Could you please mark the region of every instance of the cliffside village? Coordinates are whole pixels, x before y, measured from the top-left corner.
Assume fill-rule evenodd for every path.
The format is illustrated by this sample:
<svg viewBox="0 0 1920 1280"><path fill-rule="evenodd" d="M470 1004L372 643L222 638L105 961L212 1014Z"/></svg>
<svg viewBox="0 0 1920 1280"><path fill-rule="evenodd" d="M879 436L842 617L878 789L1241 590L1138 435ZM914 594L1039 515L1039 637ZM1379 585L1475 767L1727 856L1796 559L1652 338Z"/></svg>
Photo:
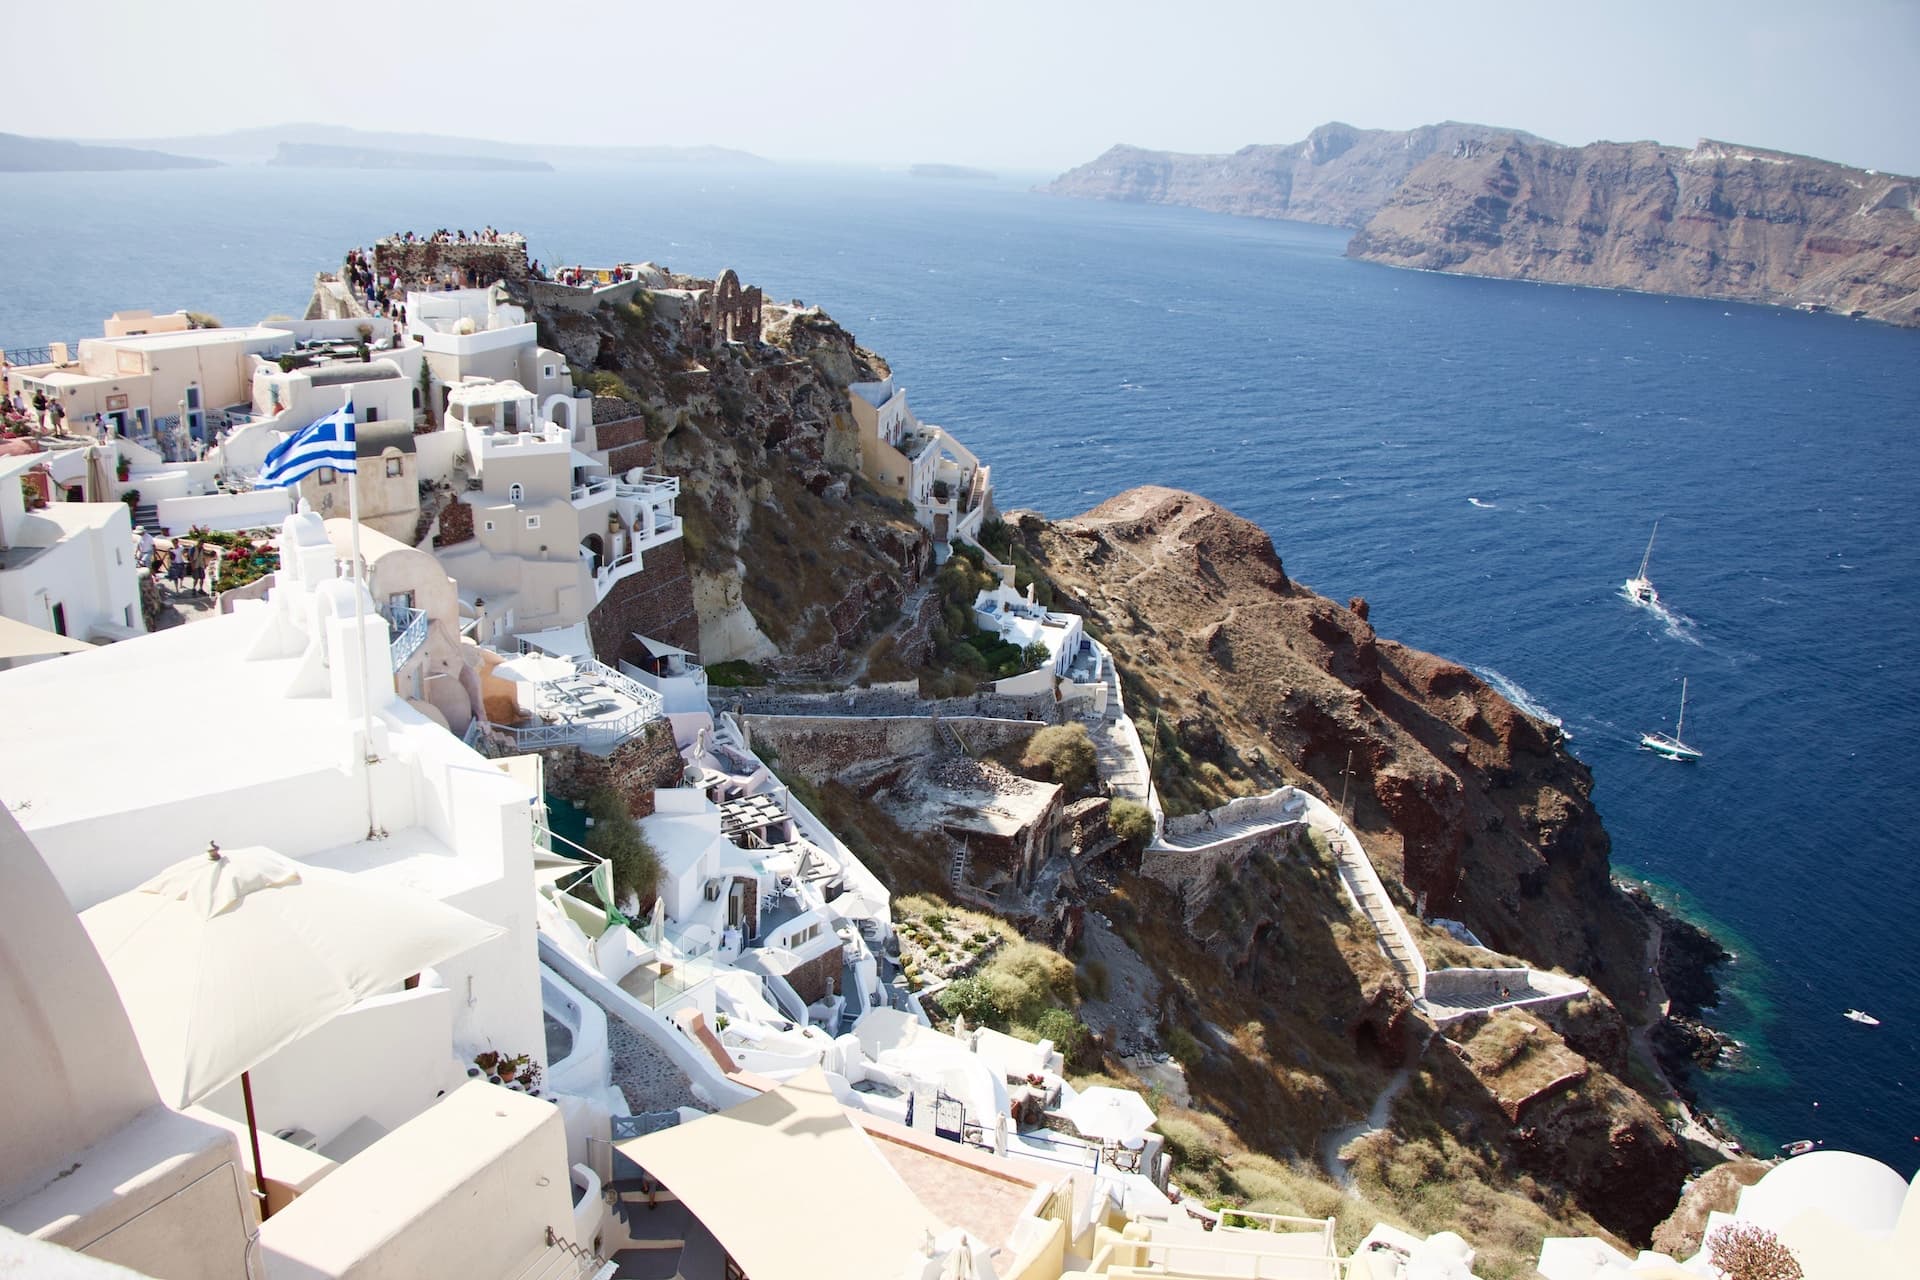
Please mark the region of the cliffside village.
<svg viewBox="0 0 1920 1280"><path fill-rule="evenodd" d="M846 388L858 459L846 477L910 511L938 564L963 550L993 573L968 621L1029 656L1031 669L989 683L970 712L923 702L912 685L726 704L711 686L695 609L681 478L659 468L645 406L585 390L587 372L541 341L538 314L637 305L690 349L760 359L766 326L807 309L773 303L728 271L697 279L646 262L536 270L521 236L493 231L389 236L318 279L304 318L227 328L187 313L115 312L99 337L6 356L7 438L0 446L0 971L0 1026L17 1070L0 1106L0 1258L24 1274L83 1277L999 1277L1472 1277L1475 1250L1456 1234L1207 1208L1190 1197L1148 1095L1071 1078L1063 1048L948 1017L939 998L982 954L935 967L897 920L892 889L772 769L810 750L916 764L893 816L958 845L949 888L963 905L1047 911L1112 799L1139 803L1154 821L1142 868L1183 893L1262 842L1311 832L1331 850L1348 910L1371 924L1408 994L1436 1025L1497 1008L1549 1009L1585 993L1577 980L1522 967L1432 970L1341 813L1293 787L1175 819L1164 814L1111 655L1073 612L1045 607L978 540L994 509L991 469L955 438L916 417L891 377ZM1822 1151L1780 1164L1713 1225L1759 1224L1793 1245L1809 1275L1889 1274L1920 1249L1920 1200L1893 1171L1856 1155ZM974 757L1033 733L1036 720L1087 726L1104 794L1089 803ZM1548 1239L1538 1269L1553 1280L1715 1273L1705 1257L1630 1256L1595 1238ZM258 483L273 451L351 404L354 459L276 488ZM587 843L596 821L632 822L658 856L658 884L643 901ZM632 818L580 809L582 778L616 786Z"/></svg>

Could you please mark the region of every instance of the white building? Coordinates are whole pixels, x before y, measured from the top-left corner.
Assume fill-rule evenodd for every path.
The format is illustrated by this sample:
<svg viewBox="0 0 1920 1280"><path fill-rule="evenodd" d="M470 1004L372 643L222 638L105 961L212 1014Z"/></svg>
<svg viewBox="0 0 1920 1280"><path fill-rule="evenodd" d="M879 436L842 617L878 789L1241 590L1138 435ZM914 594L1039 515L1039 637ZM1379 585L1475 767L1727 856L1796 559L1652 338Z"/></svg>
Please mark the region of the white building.
<svg viewBox="0 0 1920 1280"><path fill-rule="evenodd" d="M975 540L992 506L991 472L972 451L937 426L922 424L908 407L906 393L891 377L878 382L859 382L849 385L850 403L860 436L860 458L863 477L883 494L912 503L918 523L930 530L936 543Z"/></svg>
<svg viewBox="0 0 1920 1280"><path fill-rule="evenodd" d="M540 406L534 394L516 382L469 377L450 389L445 430L463 444L452 465L457 497L471 509L473 538L436 549L440 561L459 584L463 602L497 620L486 639L568 628L580 624L620 581L643 570L646 551L681 537L684 525L673 509L679 492L678 478L636 471L613 477L601 460L579 447L573 422L575 398L556 395Z"/></svg>
<svg viewBox="0 0 1920 1280"><path fill-rule="evenodd" d="M21 481L23 474L46 463L50 455L39 454L0 458L0 615L58 634L83 639L112 640L144 632L130 510L123 502L56 502L28 511Z"/></svg>

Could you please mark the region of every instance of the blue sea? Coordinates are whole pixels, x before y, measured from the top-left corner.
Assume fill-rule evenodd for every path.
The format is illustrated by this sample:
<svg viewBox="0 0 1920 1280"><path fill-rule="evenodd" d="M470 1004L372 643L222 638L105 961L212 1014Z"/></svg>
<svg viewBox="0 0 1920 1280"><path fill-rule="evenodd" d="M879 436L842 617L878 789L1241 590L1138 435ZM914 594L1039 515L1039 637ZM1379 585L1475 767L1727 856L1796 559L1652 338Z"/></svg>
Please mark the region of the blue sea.
<svg viewBox="0 0 1920 1280"><path fill-rule="evenodd" d="M1068 516L1141 482L1186 487L1224 503L1269 529L1291 575L1336 599L1364 594L1381 633L1469 664L1530 709L1561 718L1593 772L1618 871L1648 880L1737 952L1715 1020L1746 1044L1744 1067L1708 1078L1705 1097L1757 1149L1804 1137L1878 1156L1910 1175L1920 1161L1920 978L1912 928L1920 913L1920 790L1910 778L1920 720L1920 332L1733 304L1407 273L1343 259L1340 230L1031 195L1025 178L984 185L781 168L727 173L664 170L618 175L321 174L260 169L177 174L11 175L0 231L0 341L15 347L93 335L113 309L191 307L237 323L300 310L315 270L390 230L490 225L523 229L546 264L647 259L705 275L729 265L776 297L816 301L890 361L922 418L946 425L993 464L1002 505ZM1686 735L1706 759L1678 766L1636 749L1641 732L1672 727L1683 675L1691 682ZM1620 598L1659 517L1651 574L1672 612L1657 618ZM1870 1029L1841 1017L1852 1006L1884 1020Z"/></svg>

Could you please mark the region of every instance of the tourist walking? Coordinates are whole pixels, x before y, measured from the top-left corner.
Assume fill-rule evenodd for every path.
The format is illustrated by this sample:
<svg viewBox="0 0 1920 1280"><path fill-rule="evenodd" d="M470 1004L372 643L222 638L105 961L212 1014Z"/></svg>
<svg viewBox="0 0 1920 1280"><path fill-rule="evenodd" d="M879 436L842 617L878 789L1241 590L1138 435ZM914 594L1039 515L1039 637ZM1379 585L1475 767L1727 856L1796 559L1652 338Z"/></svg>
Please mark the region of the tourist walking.
<svg viewBox="0 0 1920 1280"><path fill-rule="evenodd" d="M48 400L43 390L37 389L32 400L35 427L36 431L44 430L47 423Z"/></svg>

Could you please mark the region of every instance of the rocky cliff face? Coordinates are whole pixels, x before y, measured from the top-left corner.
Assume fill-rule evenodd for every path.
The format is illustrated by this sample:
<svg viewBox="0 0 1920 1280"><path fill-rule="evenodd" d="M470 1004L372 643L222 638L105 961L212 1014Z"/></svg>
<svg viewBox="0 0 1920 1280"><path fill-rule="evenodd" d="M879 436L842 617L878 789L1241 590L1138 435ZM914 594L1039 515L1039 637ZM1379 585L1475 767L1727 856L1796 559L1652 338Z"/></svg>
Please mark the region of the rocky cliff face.
<svg viewBox="0 0 1920 1280"><path fill-rule="evenodd" d="M849 680L861 673L868 633L897 616L931 561L931 541L902 508L858 484L847 464L859 454L846 388L854 380L886 377L886 365L819 309L766 304L763 341L716 344L697 315L669 308L643 293L634 301L587 310L530 304L544 343L565 353L577 379L627 402L622 413L644 419L654 467L681 478L685 561L698 622L698 652L708 664L740 657L800 678ZM677 288L706 288L713 282L675 276Z"/></svg>
<svg viewBox="0 0 1920 1280"><path fill-rule="evenodd" d="M1481 275L1831 309L1904 325L1920 325L1920 180L1856 169L1815 159L1703 140L1691 150L1650 143L1597 143L1577 149L1515 138L1468 155L1433 155L1413 170L1352 240L1349 255L1390 265Z"/></svg>
<svg viewBox="0 0 1920 1280"><path fill-rule="evenodd" d="M1024 550L1055 585L1056 601L1084 611L1129 678L1129 711L1143 726L1156 718L1167 741L1160 767L1216 772L1251 789L1287 780L1338 801L1344 790L1375 865L1432 915L1463 919L1493 948L1591 977L1618 1002L1635 1005L1643 997L1647 926L1641 910L1610 883L1608 837L1591 803L1589 770L1563 750L1557 730L1524 714L1464 667L1377 636L1363 600L1344 607L1290 581L1265 532L1249 522L1195 495L1151 487L1131 490L1072 520L1052 522L1024 513L1012 522ZM1161 777L1163 795L1180 780Z"/></svg>
<svg viewBox="0 0 1920 1280"><path fill-rule="evenodd" d="M1296 1048L1295 1060L1351 1093L1357 1081L1319 1037L1337 1028L1352 1058L1406 1066L1416 1074L1393 1124L1363 1144L1356 1170L1389 1186L1417 1159L1432 1121L1500 1186L1525 1174L1556 1184L1573 1203L1625 1237L1643 1242L1677 1200L1688 1160L1651 1104L1625 1083L1630 1035L1619 1009L1637 1015L1646 1000L1647 915L1610 880L1607 836L1590 801L1590 773L1566 752L1555 728L1529 717L1463 667L1378 636L1361 599L1342 606L1290 581L1268 535L1251 523L1196 495L1142 487L1066 521L1011 514L1014 558L1052 589L1056 606L1080 611L1121 667L1130 713L1152 741L1162 794L1182 792L1180 773L1204 774L1246 792L1287 781L1352 806L1353 824L1404 912L1461 918L1495 950L1587 977L1603 992L1549 1016L1510 1014L1459 1024L1424 1047L1366 944L1308 947L1339 928L1310 914L1311 905L1344 919L1338 885L1305 883L1298 855L1259 858L1215 878L1211 902L1188 922L1198 955L1163 940L1154 954L1193 985L1202 1026L1258 1018ZM1272 1149L1300 1148L1314 1119L1299 1107L1275 1120L1262 1100L1295 1087L1260 1080L1257 1061L1221 1057L1198 1071L1194 1092ZM1473 963L1444 934L1414 927L1434 960ZM1205 956L1239 956L1232 974L1213 976ZM1431 1159L1453 1168L1445 1141Z"/></svg>
<svg viewBox="0 0 1920 1280"><path fill-rule="evenodd" d="M1318 127L1303 141L1282 145L1252 145L1229 155L1184 154L1117 145L1096 159L1057 178L1044 189L1056 195L1191 207L1210 211L1359 228L1387 202L1408 174L1430 157L1469 157L1528 135L1484 126L1449 122L1402 131L1358 129L1338 122Z"/></svg>

